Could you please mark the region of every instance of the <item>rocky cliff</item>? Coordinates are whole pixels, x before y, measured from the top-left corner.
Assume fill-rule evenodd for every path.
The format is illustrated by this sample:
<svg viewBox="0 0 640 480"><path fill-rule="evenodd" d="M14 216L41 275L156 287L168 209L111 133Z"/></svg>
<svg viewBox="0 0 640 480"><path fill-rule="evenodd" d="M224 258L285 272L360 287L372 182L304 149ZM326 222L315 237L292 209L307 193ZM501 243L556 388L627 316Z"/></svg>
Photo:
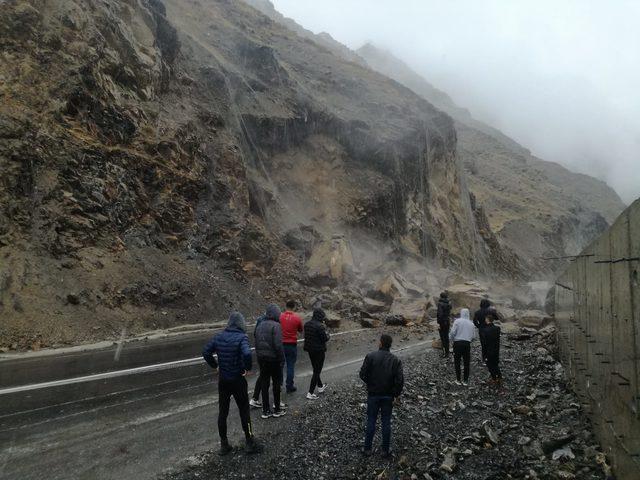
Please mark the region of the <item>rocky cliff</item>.
<svg viewBox="0 0 640 480"><path fill-rule="evenodd" d="M501 244L509 247L518 257L527 270L543 275L556 271L564 265L564 261L550 261L545 259L577 254L603 231L625 207L616 192L603 182L588 176L572 172L557 164L539 159L500 131L473 118L468 111L456 105L448 95L435 87L392 54L371 44L367 44L356 51L373 69L387 75L417 93L453 118L458 136L458 152L463 162L469 189L487 214L489 227Z"/></svg>
<svg viewBox="0 0 640 480"><path fill-rule="evenodd" d="M288 29L240 1L186 0L11 0L0 4L0 284L0 348L33 348L100 339L181 324L221 320L232 306L254 314L261 302L290 295L303 296L346 275L377 268L390 255L456 271L517 274L517 259L492 234L482 207L467 190L453 120L411 90ZM345 262L344 268L334 269L337 257Z"/></svg>

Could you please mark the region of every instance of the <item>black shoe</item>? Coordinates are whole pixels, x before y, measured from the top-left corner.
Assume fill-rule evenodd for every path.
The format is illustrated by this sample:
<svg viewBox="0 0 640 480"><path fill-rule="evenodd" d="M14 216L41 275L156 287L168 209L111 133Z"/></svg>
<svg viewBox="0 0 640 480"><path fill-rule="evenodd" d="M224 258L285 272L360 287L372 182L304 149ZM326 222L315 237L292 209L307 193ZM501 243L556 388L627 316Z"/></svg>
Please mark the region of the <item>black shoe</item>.
<svg viewBox="0 0 640 480"><path fill-rule="evenodd" d="M263 452L264 448L261 444L254 440L249 440L251 441L247 441L247 443L245 447L245 452L248 454L258 454Z"/></svg>
<svg viewBox="0 0 640 480"><path fill-rule="evenodd" d="M292 393L297 391L297 388L294 386L290 387L286 387L288 388L286 389L287 393Z"/></svg>
<svg viewBox="0 0 640 480"><path fill-rule="evenodd" d="M221 442L221 446L219 452L218 452L220 456L224 456L227 455L233 451L233 447L226 441L222 441L224 442Z"/></svg>
<svg viewBox="0 0 640 480"><path fill-rule="evenodd" d="M367 449L363 448L361 451L364 457L370 457L372 454L373 453L371 449Z"/></svg>

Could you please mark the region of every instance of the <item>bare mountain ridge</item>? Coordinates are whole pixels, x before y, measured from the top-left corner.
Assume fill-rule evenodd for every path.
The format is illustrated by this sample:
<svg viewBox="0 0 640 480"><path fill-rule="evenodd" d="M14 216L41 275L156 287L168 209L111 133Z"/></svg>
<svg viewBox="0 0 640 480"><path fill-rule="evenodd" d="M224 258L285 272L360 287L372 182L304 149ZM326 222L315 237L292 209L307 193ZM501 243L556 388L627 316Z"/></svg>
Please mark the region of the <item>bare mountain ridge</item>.
<svg viewBox="0 0 640 480"><path fill-rule="evenodd" d="M455 119L458 136L458 150L464 162L470 189L487 210L492 229L517 252L523 252L533 260L538 256L558 256L577 253L593 239L607 223L611 223L624 208L624 204L616 193L605 182L583 174L574 173L555 163L542 160L531 155L529 151L496 129L474 119L467 111L457 106L449 96L434 87L426 80L390 53L367 43L357 52L371 67L407 86L450 115ZM510 233L522 229L528 232L519 240ZM533 249L531 243L537 244Z"/></svg>
<svg viewBox="0 0 640 480"><path fill-rule="evenodd" d="M312 295L333 271L312 276L307 262L327 249L355 259L344 274L355 275L354 268L384 274L388 256L472 274L520 275L518 260L487 228L487 218L467 190L451 118L403 86L283 27L241 2L181 0L116 1L14 0L0 4L0 205L0 348L35 348L109 338L153 329L222 319L231 307L255 314L265 301ZM367 286L353 281L337 286L357 300ZM352 304L343 302L346 316Z"/></svg>

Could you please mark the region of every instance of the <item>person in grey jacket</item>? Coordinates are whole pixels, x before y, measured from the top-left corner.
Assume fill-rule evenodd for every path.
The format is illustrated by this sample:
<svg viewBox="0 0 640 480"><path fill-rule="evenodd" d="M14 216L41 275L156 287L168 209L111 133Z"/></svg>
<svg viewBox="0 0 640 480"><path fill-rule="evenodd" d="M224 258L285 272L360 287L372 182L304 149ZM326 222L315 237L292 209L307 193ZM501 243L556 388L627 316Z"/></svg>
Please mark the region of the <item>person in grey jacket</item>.
<svg viewBox="0 0 640 480"><path fill-rule="evenodd" d="M256 326L255 335L255 349L260 371L259 380L262 393L262 418L279 417L286 413L281 407L280 395L282 380L282 367L284 363L284 353L282 341L282 331L279 321L280 309L274 304L268 306L263 320ZM274 411L270 409L269 394L269 389L271 381L273 383Z"/></svg>
<svg viewBox="0 0 640 480"><path fill-rule="evenodd" d="M469 309L463 308L460 313L460 317L455 320L448 336L453 343L454 360L456 375L456 384L467 386L468 384L470 366L471 342L476 337L476 329L474 323L470 320ZM464 362L464 378L461 383L461 358Z"/></svg>

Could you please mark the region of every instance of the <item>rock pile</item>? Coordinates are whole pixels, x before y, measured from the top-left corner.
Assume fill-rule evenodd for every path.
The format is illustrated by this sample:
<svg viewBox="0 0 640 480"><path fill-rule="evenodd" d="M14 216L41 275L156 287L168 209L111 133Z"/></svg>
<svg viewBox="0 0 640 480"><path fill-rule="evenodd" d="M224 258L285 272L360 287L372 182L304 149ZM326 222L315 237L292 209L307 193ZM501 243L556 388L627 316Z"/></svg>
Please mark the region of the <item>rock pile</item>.
<svg viewBox="0 0 640 480"><path fill-rule="evenodd" d="M365 394L359 381L352 378L334 386L333 391L322 403L309 403L299 416L290 417L283 432L265 440L267 448L263 456L247 457L241 454L222 459L213 454L206 454L186 470L168 475L167 479L180 480L199 478L300 478L455 479L604 479L609 469L575 395L567 388L562 367L553 357L555 351L553 326L540 331L506 336L503 340L502 363L505 384L501 389L484 382L488 374L479 361L479 345L473 348L472 376L469 388L454 386L452 361L440 359L438 353L432 350L412 356L404 361L406 384L401 405L393 410L393 459L385 460L376 453L371 459L360 455L365 419Z"/></svg>

